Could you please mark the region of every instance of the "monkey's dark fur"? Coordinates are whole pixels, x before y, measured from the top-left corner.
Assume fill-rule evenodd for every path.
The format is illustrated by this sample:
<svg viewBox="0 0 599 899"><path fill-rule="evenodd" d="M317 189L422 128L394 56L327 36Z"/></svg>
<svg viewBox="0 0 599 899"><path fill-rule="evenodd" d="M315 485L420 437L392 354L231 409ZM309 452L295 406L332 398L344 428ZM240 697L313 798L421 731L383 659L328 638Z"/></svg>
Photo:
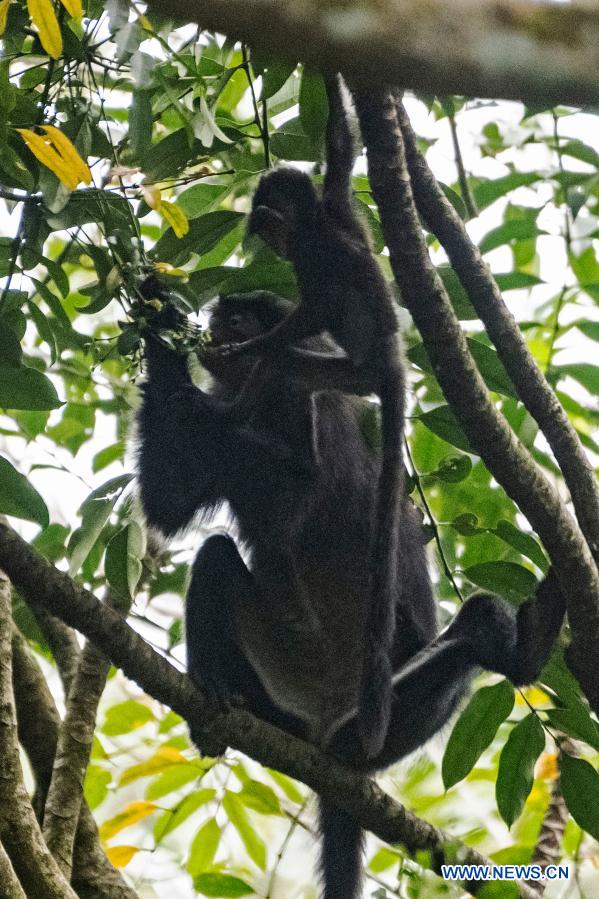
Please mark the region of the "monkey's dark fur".
<svg viewBox="0 0 599 899"><path fill-rule="evenodd" d="M263 176L254 195L248 230L259 234L273 249L293 261L301 298L300 306L273 331L232 350L237 355L244 351L272 354L302 338L328 331L354 365L354 376L348 386L351 392L379 394L382 410L383 446L370 565L370 601L366 610L359 709L360 734L366 753L374 758L382 749L390 717L392 664L398 542L398 519L401 515L403 483L404 374L392 293L370 248L368 236L352 206L351 185L353 158L352 141L343 105L338 76L327 77L329 112L327 132L327 166L321 199L308 175L291 168L279 168ZM310 352L303 352L306 367L310 369ZM325 367L323 356L318 354L319 365ZM339 366L336 358L330 366Z"/></svg>
<svg viewBox="0 0 599 899"><path fill-rule="evenodd" d="M367 617L370 547L376 524L376 488L381 461L363 439L359 418L361 400L330 390L313 395L313 385L268 363L245 424L232 423L228 406L240 393L255 363L247 356L227 361L206 357L215 381L210 394L193 387L183 359L150 334L145 340L148 371L140 414L139 477L142 501L149 523L170 536L187 525L197 513L208 515L226 500L232 508L248 558L246 565L232 539L215 535L204 542L197 555L187 599L186 628L189 674L219 696L239 695L255 714L322 746L352 767L367 771L384 768L422 745L447 722L480 667L500 672L517 684L534 681L547 657L564 617L564 603L552 573L539 587L536 599L516 611L496 597L479 595L468 600L443 635L439 636L418 515L402 495L392 596L397 623L391 654L394 674L390 721L382 749L375 759L367 757L359 738L356 712L359 699L362 650ZM321 802L322 860L325 899L357 899L360 887L361 831L348 814ZM221 300L212 315L211 326L216 343L238 342L265 332L289 315L290 305L266 292ZM303 345L316 351L328 349L324 339L314 338ZM320 464L313 464L312 443L317 440Z"/></svg>

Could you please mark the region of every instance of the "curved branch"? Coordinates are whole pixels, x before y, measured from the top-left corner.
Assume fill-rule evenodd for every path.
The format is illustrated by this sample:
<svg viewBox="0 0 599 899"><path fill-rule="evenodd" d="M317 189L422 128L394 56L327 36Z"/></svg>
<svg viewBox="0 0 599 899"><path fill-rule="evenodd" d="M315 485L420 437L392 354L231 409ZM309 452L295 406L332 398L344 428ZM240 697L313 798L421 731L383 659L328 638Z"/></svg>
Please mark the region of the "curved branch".
<svg viewBox="0 0 599 899"><path fill-rule="evenodd" d="M6 899L27 899L26 895L18 879L11 862L2 844L0 842L0 882L2 885L3 893Z"/></svg>
<svg viewBox="0 0 599 899"><path fill-rule="evenodd" d="M211 736L246 753L261 763L301 780L321 795L345 810L364 828L371 831L385 841L403 843L412 854L420 849L429 850L437 865L444 863L444 850L450 846L451 858L455 860L457 842L448 835L412 814L382 791L375 782L346 767L316 748L237 708L217 713L197 687L151 647L111 608L100 603L94 596L51 565L6 524L0 522L0 564L20 592L26 597L34 594L46 608L86 636L147 693L171 708L186 719L193 731L209 731ZM457 854L463 863L488 864L487 860L471 848L458 844ZM526 884L519 884L520 894L530 899L535 895Z"/></svg>
<svg viewBox="0 0 599 899"><path fill-rule="evenodd" d="M43 832L49 850L55 858L65 877L70 880L72 871L74 842L83 799L83 785L92 747L98 705L103 692L111 662L91 643L87 643L82 652L76 674L69 692L65 716L59 731L53 769L44 809Z"/></svg>
<svg viewBox="0 0 599 899"><path fill-rule="evenodd" d="M19 740L27 755L36 779L36 807L43 811L49 783L51 778L61 722L46 680L21 633L14 626L12 637L13 667L13 685L17 710ZM96 823L85 800L81 807L74 849L72 885L80 899L137 899L137 894L127 886L120 873L109 861L101 848Z"/></svg>
<svg viewBox="0 0 599 899"><path fill-rule="evenodd" d="M77 899L76 895L64 878L44 843L40 829L23 782L17 733L17 724L12 682L12 650L11 646L12 624L10 583L0 570L0 838L20 882L28 895L58 899Z"/></svg>
<svg viewBox="0 0 599 899"><path fill-rule="evenodd" d="M355 92L357 110L368 155L369 176L372 192L379 209L382 227L395 276L405 302L419 330L439 383L470 442L491 473L526 516L546 547L566 597L573 641L568 653L569 664L595 711L599 711L599 576L588 546L576 523L543 473L493 404L468 348L462 331L446 291L430 258L415 206L393 95L388 91L375 89Z"/></svg>
<svg viewBox="0 0 599 899"><path fill-rule="evenodd" d="M72 630L59 619L49 613L35 602L35 598L31 597L27 602L51 650L63 687L65 697L67 696L76 673L81 651L76 636Z"/></svg>
<svg viewBox="0 0 599 899"><path fill-rule="evenodd" d="M599 563L599 485L593 468L569 419L531 354L515 319L508 309L491 272L469 235L462 220L441 189L418 146L409 118L402 102L397 100L397 114L404 141L406 158L416 206L429 231L437 236L496 349L501 360L527 409L543 431L561 469L572 499L577 518L595 559Z"/></svg>
<svg viewBox="0 0 599 899"><path fill-rule="evenodd" d="M563 103L579 106L597 102L599 95L599 11L581 3L558 4L551 0L438 0L432 4L415 0L351 0L344 2L309 0L294 3L279 0L149 0L150 9L163 16L198 22L200 26L242 40L272 56L343 70L364 82L395 83L432 95L450 94L519 100L550 105Z"/></svg>

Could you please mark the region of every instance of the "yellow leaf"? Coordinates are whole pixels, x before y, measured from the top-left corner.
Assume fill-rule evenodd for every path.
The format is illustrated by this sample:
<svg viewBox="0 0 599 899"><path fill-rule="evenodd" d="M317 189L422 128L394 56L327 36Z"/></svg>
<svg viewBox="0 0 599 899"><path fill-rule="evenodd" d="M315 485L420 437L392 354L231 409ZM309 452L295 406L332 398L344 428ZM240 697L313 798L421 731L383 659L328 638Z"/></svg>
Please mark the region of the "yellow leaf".
<svg viewBox="0 0 599 899"><path fill-rule="evenodd" d="M45 138L28 129L16 129L21 136L32 153L39 161L54 173L65 186L72 190L77 186L79 179L69 166L63 157L59 155L53 147L52 148Z"/></svg>
<svg viewBox="0 0 599 899"><path fill-rule="evenodd" d="M61 0L61 2L72 18L78 19L82 18L83 14L83 9L81 0Z"/></svg>
<svg viewBox="0 0 599 899"><path fill-rule="evenodd" d="M189 223L187 217L182 209L174 204L163 200L160 206L159 211L161 215L167 223L173 230L177 238L183 237L189 230Z"/></svg>
<svg viewBox="0 0 599 899"><path fill-rule="evenodd" d="M169 262L157 261L153 263L153 267L156 272L160 274L185 280L189 278L188 272L182 269L173 267Z"/></svg>
<svg viewBox="0 0 599 899"><path fill-rule="evenodd" d="M549 702L549 696L541 688L534 686L530 687L524 688L517 692L516 697L516 705L523 706L533 705L534 706L546 706Z"/></svg>
<svg viewBox="0 0 599 899"><path fill-rule="evenodd" d="M151 23L146 16L143 14L139 16L138 21L140 25L144 30L148 31L153 32L153 27Z"/></svg>
<svg viewBox="0 0 599 899"><path fill-rule="evenodd" d="M535 777L539 779L552 781L556 780L559 774L558 757L556 753L543 753L536 764Z"/></svg>
<svg viewBox="0 0 599 899"><path fill-rule="evenodd" d="M139 778L153 775L161 772L172 766L182 764L189 765L189 760L178 750L173 747L162 747L152 756L144 762L132 766L125 771L120 780L120 785L122 786Z"/></svg>
<svg viewBox="0 0 599 899"><path fill-rule="evenodd" d="M0 37L4 32L6 27L7 21L8 12L10 0L0 0Z"/></svg>
<svg viewBox="0 0 599 899"><path fill-rule="evenodd" d="M125 845L119 845L121 846L109 847L106 850L106 855L114 867L119 868L125 867L140 850L139 847Z"/></svg>
<svg viewBox="0 0 599 899"><path fill-rule="evenodd" d="M155 804L148 801L136 801L126 806L124 810L112 818L104 822L100 827L100 836L103 841L110 839L119 832L124 829L152 814L158 808Z"/></svg>
<svg viewBox="0 0 599 899"><path fill-rule="evenodd" d="M61 34L53 3L49 0L27 0L27 5L32 21L39 31L39 36L43 47L50 57L57 59L61 55L63 47Z"/></svg>
<svg viewBox="0 0 599 899"><path fill-rule="evenodd" d="M68 165L73 170L73 174L78 176L78 180L87 184L91 184L91 173L88 165L81 157L68 137L57 128L51 125L42 125L55 148L63 158Z"/></svg>

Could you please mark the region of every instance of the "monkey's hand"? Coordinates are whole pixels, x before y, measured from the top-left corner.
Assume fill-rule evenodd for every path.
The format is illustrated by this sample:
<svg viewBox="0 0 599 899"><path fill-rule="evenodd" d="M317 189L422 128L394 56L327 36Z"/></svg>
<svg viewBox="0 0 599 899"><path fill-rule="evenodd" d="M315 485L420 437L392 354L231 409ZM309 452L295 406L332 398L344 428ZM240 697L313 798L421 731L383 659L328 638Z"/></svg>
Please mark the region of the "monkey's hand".
<svg viewBox="0 0 599 899"><path fill-rule="evenodd" d="M262 344L262 339L261 337L237 343L208 344L201 349L201 356L209 362L226 362L235 360L243 356L252 354L259 355L258 350Z"/></svg>

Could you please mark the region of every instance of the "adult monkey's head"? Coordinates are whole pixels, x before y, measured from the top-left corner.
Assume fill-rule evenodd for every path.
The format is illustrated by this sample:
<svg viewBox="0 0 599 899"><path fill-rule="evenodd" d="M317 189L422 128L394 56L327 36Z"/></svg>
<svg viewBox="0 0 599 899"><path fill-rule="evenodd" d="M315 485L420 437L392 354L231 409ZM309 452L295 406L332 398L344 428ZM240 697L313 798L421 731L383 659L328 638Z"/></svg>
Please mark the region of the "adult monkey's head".
<svg viewBox="0 0 599 899"><path fill-rule="evenodd" d="M308 175L293 168L285 167L273 170L262 177L254 195L248 225L248 234L258 234L277 255L290 258L293 254L295 240L301 239L301 229L312 224L320 204L314 185Z"/></svg>

